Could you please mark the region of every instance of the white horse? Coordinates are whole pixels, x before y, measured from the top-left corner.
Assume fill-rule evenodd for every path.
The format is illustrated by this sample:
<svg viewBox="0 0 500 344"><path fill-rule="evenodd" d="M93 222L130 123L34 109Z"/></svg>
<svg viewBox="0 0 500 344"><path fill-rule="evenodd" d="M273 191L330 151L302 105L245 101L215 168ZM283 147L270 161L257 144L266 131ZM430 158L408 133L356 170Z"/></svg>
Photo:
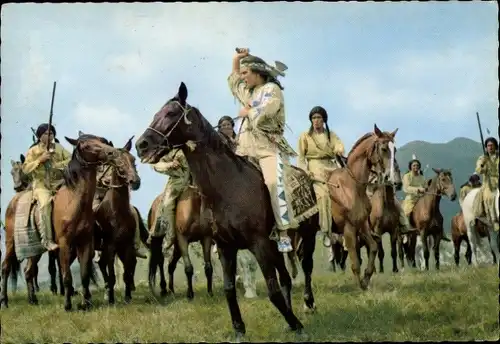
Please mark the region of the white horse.
<svg viewBox="0 0 500 344"><path fill-rule="evenodd" d="M492 253L494 262L499 255L498 247L496 243L498 239L498 233L492 230L492 227L488 228L488 236L481 238L475 228L475 217L473 211L473 206L474 200L481 188L476 188L471 190L464 199L462 205L462 209L464 216L464 220L467 230L467 234L469 238L472 251L472 262L476 267L479 262L478 251L478 247L484 258L487 256L486 249L484 243L484 239L487 239ZM497 188L495 193L496 219L498 222L498 201L499 193Z"/></svg>

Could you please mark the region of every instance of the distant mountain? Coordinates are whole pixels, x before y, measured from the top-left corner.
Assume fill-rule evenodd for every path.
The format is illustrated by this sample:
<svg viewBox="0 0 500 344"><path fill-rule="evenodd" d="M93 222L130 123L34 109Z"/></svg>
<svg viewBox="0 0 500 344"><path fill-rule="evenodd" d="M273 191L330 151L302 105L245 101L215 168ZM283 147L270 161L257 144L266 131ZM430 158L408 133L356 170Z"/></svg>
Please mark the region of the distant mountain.
<svg viewBox="0 0 500 344"><path fill-rule="evenodd" d="M399 148L396 157L400 166L402 174L407 172L408 168L408 162L411 160L414 153L421 162L425 177L430 178L435 175L431 168L442 168L451 169L457 194L459 191L459 186L463 184L474 171L477 158L482 154L482 147L481 143L464 137L458 137L446 143L431 143L423 141L413 141L406 144ZM452 202L447 198L442 198L441 203L441 211L444 217L445 232L449 232L449 228L451 219L460 209L458 201ZM398 193L399 198L405 197L403 192Z"/></svg>

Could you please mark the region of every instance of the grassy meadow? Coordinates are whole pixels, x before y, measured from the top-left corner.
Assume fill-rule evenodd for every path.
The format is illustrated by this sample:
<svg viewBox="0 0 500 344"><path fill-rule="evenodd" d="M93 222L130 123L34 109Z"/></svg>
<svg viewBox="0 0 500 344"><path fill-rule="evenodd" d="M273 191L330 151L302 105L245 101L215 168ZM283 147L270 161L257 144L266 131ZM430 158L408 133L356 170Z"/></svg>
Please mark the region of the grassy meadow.
<svg viewBox="0 0 500 344"><path fill-rule="evenodd" d="M499 340L498 314L499 286L498 267L489 265L476 269L463 266L457 269L447 261L439 272L433 269L433 257L430 272L413 271L408 268L398 274L391 273L390 251L386 251L385 259L386 273L374 275L369 290L364 292L355 285L349 265L346 273L330 271L327 253L318 240L313 280L317 311L313 314L305 313L302 306L303 277L301 271L294 284L293 295L294 310L304 325L310 341L402 341ZM109 308L103 300L103 290L93 290L94 309L86 313L78 312L66 313L63 309L63 297L52 296L45 286L39 294L39 306L28 306L25 289L20 290L14 295L10 294L9 309L1 311L2 343L55 342L85 343L90 342L221 342L233 339L231 322L222 287L220 263L215 258L214 298L207 297L202 263L196 258L195 299L190 302L185 299L186 283L182 264L178 265L176 273L176 296L169 296L161 303L151 299L145 283L145 260L140 260L136 275L137 290L130 305L123 304L123 289L117 289L117 304ZM239 303L247 329L246 340L254 342L281 341L297 341L295 334L285 331L285 321L268 300L267 293L259 270L258 298L249 300L243 297L243 291L239 290ZM74 300L74 310L80 299L78 295Z"/></svg>

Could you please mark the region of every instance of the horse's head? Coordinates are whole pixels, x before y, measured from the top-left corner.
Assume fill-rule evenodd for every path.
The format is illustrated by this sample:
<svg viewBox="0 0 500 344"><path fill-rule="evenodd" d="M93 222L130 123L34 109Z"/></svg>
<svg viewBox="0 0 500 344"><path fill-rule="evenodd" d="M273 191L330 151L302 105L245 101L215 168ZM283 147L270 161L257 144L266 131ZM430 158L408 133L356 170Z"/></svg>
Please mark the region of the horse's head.
<svg viewBox="0 0 500 344"><path fill-rule="evenodd" d="M75 159L83 166L107 164L109 163L116 164L116 161L119 157L118 150L110 145L108 141L104 138L89 134L85 134L79 131L79 137L75 139L64 137L70 144L74 146L73 159Z"/></svg>
<svg viewBox="0 0 500 344"><path fill-rule="evenodd" d="M22 153L20 156L20 161L17 161L11 160L12 169L11 170L11 174L13 179L14 189L17 193L21 191L28 186L29 182L29 178L28 175L24 174L22 167L25 161L25 157Z"/></svg>
<svg viewBox="0 0 500 344"><path fill-rule="evenodd" d="M137 154L143 163L148 163L153 164L158 162L160 158L176 147L182 146L188 141L199 141L200 130L196 130L199 121L198 110L187 103L188 90L185 84L181 83L177 94L164 105L154 116L153 120L149 126L139 138L136 143Z"/></svg>
<svg viewBox="0 0 500 344"><path fill-rule="evenodd" d="M359 140L358 140L349 154L348 159L356 160L360 158L366 159L367 163L369 169L376 174L379 180L388 181L395 184L397 188L401 186L401 177L398 164L395 156L396 152L396 148L394 144L394 138L398 130L398 128L391 133L387 132L382 132L375 123L373 133L368 133Z"/></svg>
<svg viewBox="0 0 500 344"><path fill-rule="evenodd" d="M132 143L133 135L126 143L123 148L118 149L120 155L117 160L120 163L115 167L115 171L119 178L128 184L134 191L139 189L141 184L141 179L138 174L135 163L135 158L130 152L132 147Z"/></svg>
<svg viewBox="0 0 500 344"><path fill-rule="evenodd" d="M438 169L432 168L432 170L438 175L435 177L436 183L436 189L437 187L436 193L446 195L451 201L455 201L457 196L454 184L451 170L442 169ZM432 180L430 180L428 186L429 188L432 183Z"/></svg>

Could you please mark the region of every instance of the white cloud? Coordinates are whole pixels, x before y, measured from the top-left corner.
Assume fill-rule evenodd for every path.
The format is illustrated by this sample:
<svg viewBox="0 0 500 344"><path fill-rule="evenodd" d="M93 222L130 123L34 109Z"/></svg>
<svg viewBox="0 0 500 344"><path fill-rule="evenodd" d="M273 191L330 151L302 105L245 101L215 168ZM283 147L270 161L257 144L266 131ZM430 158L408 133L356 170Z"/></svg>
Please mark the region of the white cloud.
<svg viewBox="0 0 500 344"><path fill-rule="evenodd" d="M73 115L76 123L82 132L91 133L111 138L117 136L122 136L121 132L128 134L134 131L134 119L131 115L122 112L113 106L107 105L90 106L84 103L78 103Z"/></svg>
<svg viewBox="0 0 500 344"><path fill-rule="evenodd" d="M18 100L21 106L26 106L37 101L37 93L50 84L49 78L51 71L51 67L42 52L42 47L40 43L41 32L37 31L31 31L28 37L28 45L27 54L23 59L23 65L20 70L20 91L18 94Z"/></svg>

